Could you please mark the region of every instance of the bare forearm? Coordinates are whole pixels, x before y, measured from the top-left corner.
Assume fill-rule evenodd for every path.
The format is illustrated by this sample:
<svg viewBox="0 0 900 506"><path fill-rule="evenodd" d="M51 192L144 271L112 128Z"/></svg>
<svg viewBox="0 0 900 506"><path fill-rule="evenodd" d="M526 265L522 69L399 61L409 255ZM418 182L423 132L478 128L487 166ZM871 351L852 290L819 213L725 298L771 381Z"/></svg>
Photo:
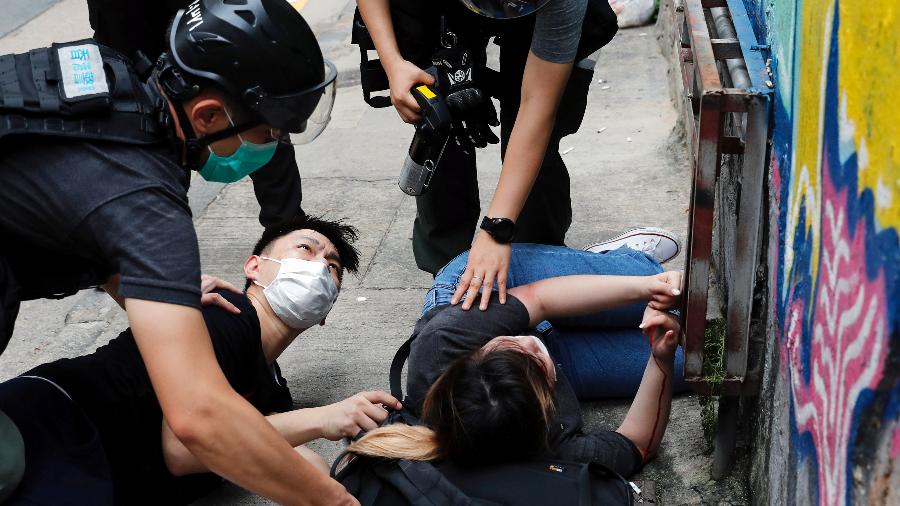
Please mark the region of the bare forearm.
<svg viewBox="0 0 900 506"><path fill-rule="evenodd" d="M200 312L194 309L155 302L127 299L126 306L134 335L165 417L173 432L205 467L246 488L284 504L345 504L349 497L339 484L324 477L302 458L249 403L232 390L218 365Z"/></svg>
<svg viewBox="0 0 900 506"><path fill-rule="evenodd" d="M516 220L528 196L540 170L554 122L555 107L550 109L546 103L540 103L536 100L523 101L510 137L497 187L487 212L488 217L504 217Z"/></svg>
<svg viewBox="0 0 900 506"><path fill-rule="evenodd" d="M316 411L320 408L309 408L289 412L276 414L267 416L266 419L272 426L291 446L296 447L323 436L321 415ZM163 447L165 459L170 472L179 476L189 474L206 472L210 471L172 432L164 421L163 428Z"/></svg>
<svg viewBox="0 0 900 506"><path fill-rule="evenodd" d="M376 51L387 71L397 58L402 58L398 47L390 13L389 0L357 0L358 8L368 31L375 45Z"/></svg>
<svg viewBox="0 0 900 506"><path fill-rule="evenodd" d="M642 276L573 275L546 279L511 289L510 293L520 299L528 311L531 326L548 319L585 315L646 300L647 296L646 285L647 278Z"/></svg>
<svg viewBox="0 0 900 506"><path fill-rule="evenodd" d="M227 407L228 401L216 406L216 412L223 415L208 419L203 438L185 438L186 448L197 458L199 470L208 469L242 486L274 500L281 504L331 504L323 498L339 493L339 485L315 472L315 468L297 454L289 443L251 406L238 397L239 402Z"/></svg>
<svg viewBox="0 0 900 506"><path fill-rule="evenodd" d="M510 137L498 185L488 210L488 216L495 217L517 218L530 192L542 164L550 137L554 127L557 108L571 71L571 64L564 65L547 62L529 53L523 77L522 91L519 109Z"/></svg>
<svg viewBox="0 0 900 506"><path fill-rule="evenodd" d="M672 395L672 381L674 374L674 366L671 360L667 361L658 361L651 356L635 398L625 418L617 432L627 437L637 446L645 460L653 456L657 451L669 419Z"/></svg>

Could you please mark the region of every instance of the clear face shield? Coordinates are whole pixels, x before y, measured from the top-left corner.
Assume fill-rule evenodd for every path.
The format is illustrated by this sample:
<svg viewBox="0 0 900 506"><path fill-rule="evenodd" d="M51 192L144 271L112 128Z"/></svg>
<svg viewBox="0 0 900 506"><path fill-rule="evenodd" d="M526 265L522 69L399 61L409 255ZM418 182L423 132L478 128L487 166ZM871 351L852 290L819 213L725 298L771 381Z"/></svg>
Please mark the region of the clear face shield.
<svg viewBox="0 0 900 506"><path fill-rule="evenodd" d="M330 121L336 96L337 78L331 80L331 83L324 88L318 103L306 121L302 132L290 134L290 139L292 144L297 145L307 144L317 138L324 130ZM336 70L331 66L336 78ZM327 66L332 64L326 61Z"/></svg>
<svg viewBox="0 0 900 506"><path fill-rule="evenodd" d="M336 94L336 84L337 70L330 61L325 60L325 77L319 85L292 95L266 95L254 89L249 91L247 99L250 108L258 114L267 125L271 126L270 136L282 143L302 145L310 142L320 135L330 121Z"/></svg>

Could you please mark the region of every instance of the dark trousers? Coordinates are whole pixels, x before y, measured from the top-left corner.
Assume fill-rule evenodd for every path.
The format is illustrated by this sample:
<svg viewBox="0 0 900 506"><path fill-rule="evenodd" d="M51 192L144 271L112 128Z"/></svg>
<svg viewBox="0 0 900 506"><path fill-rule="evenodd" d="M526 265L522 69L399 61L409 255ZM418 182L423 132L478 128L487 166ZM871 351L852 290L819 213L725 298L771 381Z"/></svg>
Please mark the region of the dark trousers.
<svg viewBox="0 0 900 506"><path fill-rule="evenodd" d="M63 392L44 380L25 377L17 377L0 384L0 411L6 414L18 428L24 441L25 471L21 482L4 504L29 506L42 505L113 505L113 484L107 459L97 429L82 412Z"/></svg>
<svg viewBox="0 0 900 506"><path fill-rule="evenodd" d="M81 289L101 284L110 276L109 272L98 264L77 256L46 250L20 239L10 239L11 243L16 245L17 252L0 249L0 355L5 350L12 336L21 301L45 298L60 298L74 294ZM0 236L11 237L0 231Z"/></svg>
<svg viewBox="0 0 900 506"><path fill-rule="evenodd" d="M417 214L413 228L413 250L417 265L422 270L434 274L454 257L470 248L481 213L474 153L466 153L450 139L426 194L416 198ZM575 66L558 109L556 121L539 174L518 218L516 241L554 245L562 245L572 218L569 177L567 168L559 153L560 139L578 130L584 114L588 89L594 71ZM503 35L500 55L501 89L500 104L501 136L501 161L504 157L519 108L523 75L531 37L531 32L519 31Z"/></svg>

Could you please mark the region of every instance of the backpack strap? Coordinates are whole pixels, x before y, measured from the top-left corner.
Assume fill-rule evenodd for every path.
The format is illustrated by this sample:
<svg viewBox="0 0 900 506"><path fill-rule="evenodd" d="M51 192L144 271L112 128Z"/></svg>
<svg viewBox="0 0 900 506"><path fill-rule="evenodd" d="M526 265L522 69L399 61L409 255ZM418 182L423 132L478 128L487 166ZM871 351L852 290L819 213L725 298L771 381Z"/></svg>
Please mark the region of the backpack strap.
<svg viewBox="0 0 900 506"><path fill-rule="evenodd" d="M403 401L403 391L401 378L403 367L409 356L411 351L411 345L417 334L413 334L402 344L395 354L390 367L389 379L391 394L397 399Z"/></svg>

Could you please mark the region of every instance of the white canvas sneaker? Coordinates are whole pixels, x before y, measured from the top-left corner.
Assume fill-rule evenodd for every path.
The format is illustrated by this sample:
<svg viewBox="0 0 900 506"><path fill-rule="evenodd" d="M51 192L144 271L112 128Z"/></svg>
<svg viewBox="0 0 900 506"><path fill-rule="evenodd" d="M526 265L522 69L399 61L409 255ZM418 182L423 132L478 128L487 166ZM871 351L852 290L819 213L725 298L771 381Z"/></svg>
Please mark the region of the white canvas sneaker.
<svg viewBox="0 0 900 506"><path fill-rule="evenodd" d="M663 229L646 227L633 229L609 240L585 246L584 250L596 253L602 253L617 249L623 246L652 255L660 263L664 263L676 257L680 250L680 244L674 233Z"/></svg>

